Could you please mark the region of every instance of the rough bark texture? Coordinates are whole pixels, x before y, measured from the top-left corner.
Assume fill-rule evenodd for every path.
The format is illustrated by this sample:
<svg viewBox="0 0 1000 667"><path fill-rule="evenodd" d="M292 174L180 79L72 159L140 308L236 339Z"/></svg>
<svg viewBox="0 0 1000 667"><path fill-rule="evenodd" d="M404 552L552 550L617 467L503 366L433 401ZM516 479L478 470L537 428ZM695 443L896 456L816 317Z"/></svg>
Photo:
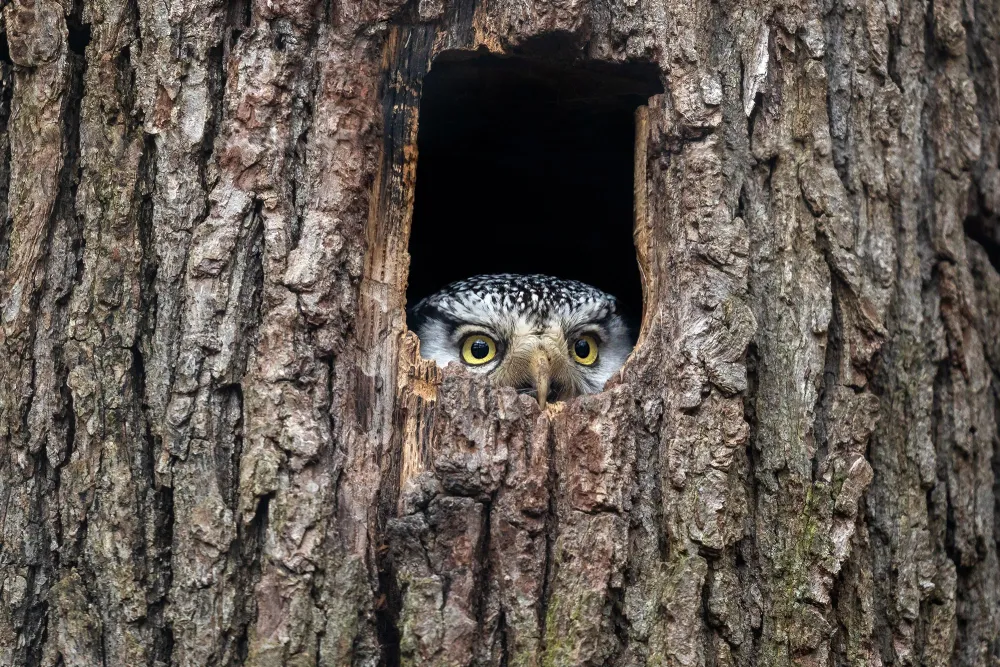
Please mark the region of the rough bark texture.
<svg viewBox="0 0 1000 667"><path fill-rule="evenodd" d="M621 0L343 0L15 0L1 12L0 63L0 665L673 665L997 665L1000 661L1000 438L1000 8L994 0ZM656 63L666 91L637 114L636 242L647 294L641 342L618 380L603 393L540 410L528 399L421 361L403 313L421 82L435 55L451 48L528 54L556 44L561 58Z"/></svg>

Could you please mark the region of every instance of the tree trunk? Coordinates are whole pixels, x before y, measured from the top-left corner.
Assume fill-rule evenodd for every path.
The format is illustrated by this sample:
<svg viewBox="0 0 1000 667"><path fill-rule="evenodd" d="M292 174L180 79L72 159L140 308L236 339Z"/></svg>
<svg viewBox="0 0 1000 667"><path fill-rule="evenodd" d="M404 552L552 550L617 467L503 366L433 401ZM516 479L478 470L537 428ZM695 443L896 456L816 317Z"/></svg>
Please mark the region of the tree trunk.
<svg viewBox="0 0 1000 667"><path fill-rule="evenodd" d="M5 10L0 53L0 665L678 665L999 665L1000 661L1000 436L1000 7L991 0L927 0L783 3L766 0L452 0L311 2L307 0L14 0ZM607 391L540 410L529 398L421 360L404 315L421 83L435 55L453 49L531 54L540 39L557 39L572 60L654 63L666 90L637 113L635 247L644 279L645 307L640 345Z"/></svg>

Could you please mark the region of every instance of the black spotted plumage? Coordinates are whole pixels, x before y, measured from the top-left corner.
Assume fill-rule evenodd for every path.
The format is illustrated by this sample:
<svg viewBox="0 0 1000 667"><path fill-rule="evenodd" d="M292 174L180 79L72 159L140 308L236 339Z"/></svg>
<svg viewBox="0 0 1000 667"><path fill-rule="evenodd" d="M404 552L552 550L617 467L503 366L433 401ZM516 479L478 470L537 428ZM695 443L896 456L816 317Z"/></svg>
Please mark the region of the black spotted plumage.
<svg viewBox="0 0 1000 667"><path fill-rule="evenodd" d="M475 276L451 284L416 304L408 313L408 326L417 333L421 343L421 355L443 366L455 362L462 363L471 372L487 375L498 384L535 395L540 404L581 394L598 392L623 364L635 342L615 297L582 282L536 274L496 274ZM482 354L484 350L473 346L480 337L489 338L497 353Z"/></svg>
<svg viewBox="0 0 1000 667"><path fill-rule="evenodd" d="M578 281L553 277L542 274L492 274L475 276L452 283L422 300L410 310L411 328L417 329L422 320L433 313L437 316L451 319L455 323L461 323L454 316L457 304L467 304L471 298L489 302L508 311L515 311L542 318L547 317L554 309L575 309L600 306L599 319L620 313L616 298L588 284Z"/></svg>

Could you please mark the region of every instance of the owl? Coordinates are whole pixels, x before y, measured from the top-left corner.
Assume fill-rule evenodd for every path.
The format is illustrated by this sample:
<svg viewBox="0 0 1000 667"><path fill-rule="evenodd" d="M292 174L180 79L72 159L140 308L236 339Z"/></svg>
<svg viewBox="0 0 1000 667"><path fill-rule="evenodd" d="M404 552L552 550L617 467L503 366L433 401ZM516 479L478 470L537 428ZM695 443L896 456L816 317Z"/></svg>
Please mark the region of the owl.
<svg viewBox="0 0 1000 667"><path fill-rule="evenodd" d="M601 391L606 381L621 367L634 346L634 338L616 298L582 282L541 275L498 274L477 276L453 283L416 304L409 312L410 329L415 331L421 343L421 357L433 360L442 367L451 362L459 362L472 372L485 375L498 385L513 387L536 398L542 408L549 402Z"/></svg>

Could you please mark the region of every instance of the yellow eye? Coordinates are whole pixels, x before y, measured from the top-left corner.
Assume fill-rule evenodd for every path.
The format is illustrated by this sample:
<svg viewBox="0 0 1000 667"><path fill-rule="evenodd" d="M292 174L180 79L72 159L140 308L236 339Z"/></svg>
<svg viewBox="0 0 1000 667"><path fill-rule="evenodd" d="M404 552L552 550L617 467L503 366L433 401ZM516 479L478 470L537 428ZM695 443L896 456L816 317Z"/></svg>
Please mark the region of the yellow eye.
<svg viewBox="0 0 1000 667"><path fill-rule="evenodd" d="M483 334L472 334L465 338L462 345L462 358L465 363L471 365L482 365L492 360L496 355L496 344L490 337Z"/></svg>
<svg viewBox="0 0 1000 667"><path fill-rule="evenodd" d="M582 335L571 345L571 352L574 360L578 363L587 366L593 365L597 361L598 355L598 344L595 338L589 335Z"/></svg>

